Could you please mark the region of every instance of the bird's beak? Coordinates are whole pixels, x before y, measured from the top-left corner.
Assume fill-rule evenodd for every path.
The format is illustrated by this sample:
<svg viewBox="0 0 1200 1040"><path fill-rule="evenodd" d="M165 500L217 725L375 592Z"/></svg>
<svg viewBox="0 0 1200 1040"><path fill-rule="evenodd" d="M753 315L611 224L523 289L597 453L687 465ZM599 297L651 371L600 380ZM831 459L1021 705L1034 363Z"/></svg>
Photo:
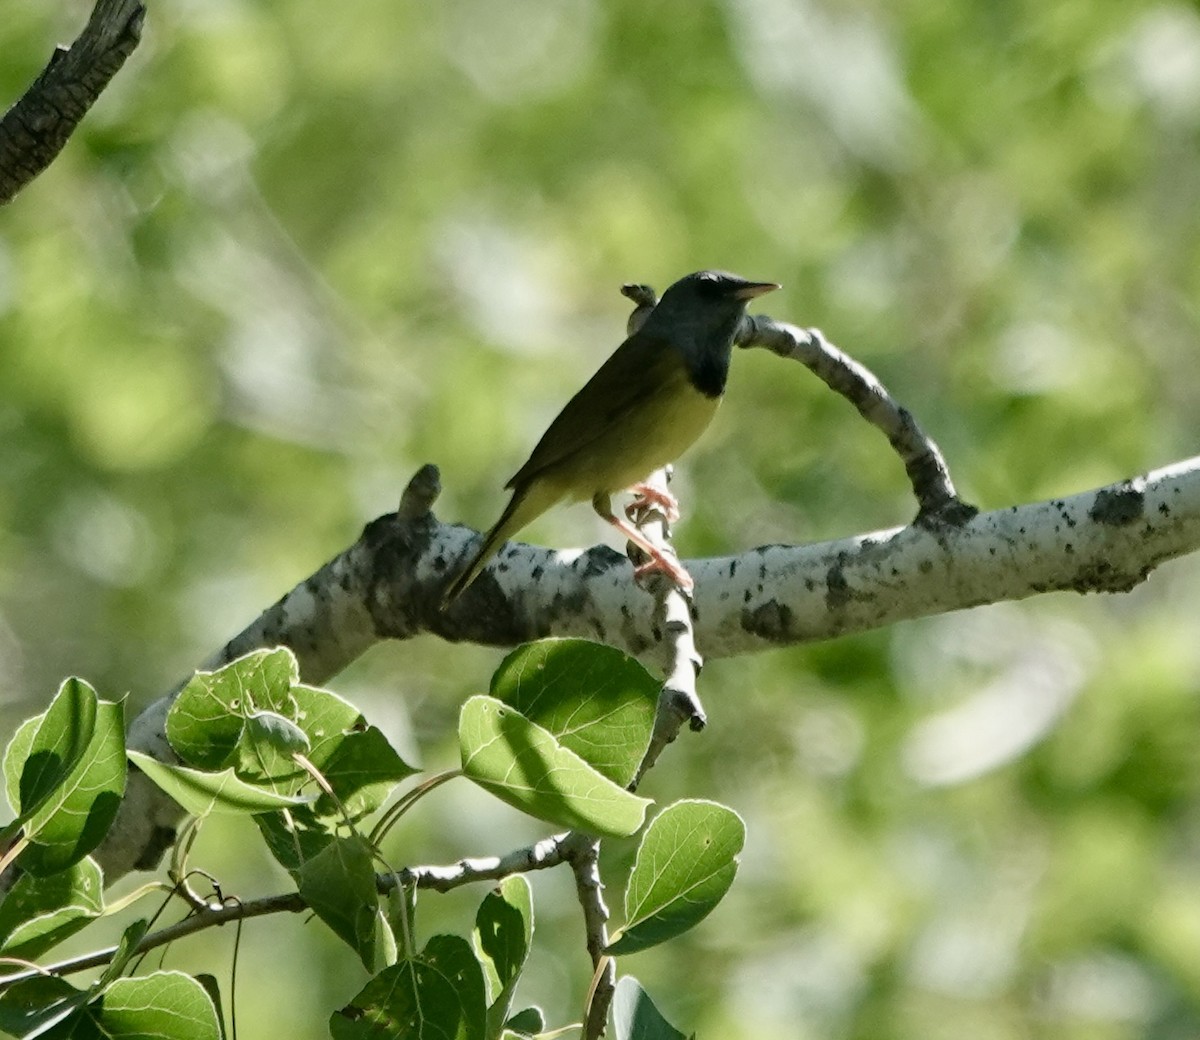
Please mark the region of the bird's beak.
<svg viewBox="0 0 1200 1040"><path fill-rule="evenodd" d="M733 297L739 300L747 301L780 288L780 284L769 282L750 282L740 287L732 293Z"/></svg>

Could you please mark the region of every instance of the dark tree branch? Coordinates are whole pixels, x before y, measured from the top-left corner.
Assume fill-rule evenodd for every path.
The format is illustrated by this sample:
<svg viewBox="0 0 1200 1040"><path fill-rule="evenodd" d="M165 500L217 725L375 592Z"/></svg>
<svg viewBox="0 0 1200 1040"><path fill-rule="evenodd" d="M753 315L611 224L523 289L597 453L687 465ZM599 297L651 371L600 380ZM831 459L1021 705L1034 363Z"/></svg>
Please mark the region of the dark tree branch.
<svg viewBox="0 0 1200 1040"><path fill-rule="evenodd" d="M5 204L53 162L84 116L138 44L145 11L141 0L98 0L84 30L70 48L57 47L47 65L26 92L0 120L0 205Z"/></svg>

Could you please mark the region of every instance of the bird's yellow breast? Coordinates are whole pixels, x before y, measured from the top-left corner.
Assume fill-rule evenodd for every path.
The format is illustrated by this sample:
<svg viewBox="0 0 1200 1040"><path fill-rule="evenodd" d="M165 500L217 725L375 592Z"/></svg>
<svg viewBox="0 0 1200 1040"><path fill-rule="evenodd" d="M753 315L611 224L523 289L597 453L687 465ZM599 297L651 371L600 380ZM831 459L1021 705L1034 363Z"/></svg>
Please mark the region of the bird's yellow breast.
<svg viewBox="0 0 1200 1040"><path fill-rule="evenodd" d="M721 399L706 396L692 386L681 366L678 378L669 379L640 401L598 438L580 449L571 462L572 478L568 497L578 500L588 499L599 493L615 493L643 480L656 469L678 459L695 441L710 423Z"/></svg>

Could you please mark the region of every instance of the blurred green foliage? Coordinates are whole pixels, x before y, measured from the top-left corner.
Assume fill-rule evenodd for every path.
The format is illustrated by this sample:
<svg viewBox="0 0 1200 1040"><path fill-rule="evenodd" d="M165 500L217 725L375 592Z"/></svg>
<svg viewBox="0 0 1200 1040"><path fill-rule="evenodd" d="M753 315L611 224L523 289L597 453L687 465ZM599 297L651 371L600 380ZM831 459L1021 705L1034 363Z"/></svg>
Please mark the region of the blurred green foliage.
<svg viewBox="0 0 1200 1040"><path fill-rule="evenodd" d="M1200 18L1191 4L1124 0L889 5L878 0L445 0L441 4L218 1L151 4L143 43L55 164L0 216L0 732L44 707L63 675L84 674L105 695L146 703L388 509L420 462L443 466L442 516L485 526L500 509L502 485L559 406L619 341L627 307L617 287L717 265L785 284L764 309L825 333L876 371L942 444L962 491L984 509L1084 489L1195 453L1200 387L1196 356L1200 267ZM689 937L629 960L669 1019L706 1037L1180 1039L1200 1033L1200 644L1194 628L1196 564L1183 560L1124 598L1055 597L928 620L830 644L710 664L702 682L712 726L672 747L644 792L656 798L718 797L750 825L743 870L724 905ZM756 352L736 357L729 397L714 427L680 467L685 556L843 535L906 522L913 510L900 468L875 433L799 368ZM456 708L485 683L500 654L425 640L377 650L333 685L435 767L452 761ZM362 984L329 938L286 920L246 929L259 986L242 1001L244 1035L324 1036L326 1013ZM589 973L568 879L535 878L540 923L529 971L554 1019ZM502 850L537 834L479 800L441 793L438 825L406 831L397 859L438 860ZM89 4L7 0L0 26L0 98L16 99L59 41L76 35ZM204 835L227 889L250 897L279 885L266 862L244 862L235 834ZM527 535L554 545L591 544L605 533L583 508L546 516ZM468 930L478 894L422 898L424 927ZM228 949L223 936L178 955L203 971Z"/></svg>

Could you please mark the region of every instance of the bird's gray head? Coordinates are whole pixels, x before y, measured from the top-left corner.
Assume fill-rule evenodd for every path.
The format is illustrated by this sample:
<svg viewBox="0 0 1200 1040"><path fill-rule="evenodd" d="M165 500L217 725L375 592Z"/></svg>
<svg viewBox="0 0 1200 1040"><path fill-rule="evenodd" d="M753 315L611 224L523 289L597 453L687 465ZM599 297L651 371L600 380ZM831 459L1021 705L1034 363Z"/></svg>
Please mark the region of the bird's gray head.
<svg viewBox="0 0 1200 1040"><path fill-rule="evenodd" d="M748 302L756 297L779 288L776 283L751 281L731 273L720 271L699 271L681 278L667 289L643 326L644 333L665 339L682 352L692 373L693 381L702 391L712 396L718 396L723 392L734 338Z"/></svg>
<svg viewBox="0 0 1200 1040"><path fill-rule="evenodd" d="M780 287L776 283L751 281L729 272L705 270L693 273L678 280L665 291L655 310L654 316L660 326L679 328L714 330L739 319L749 300Z"/></svg>

